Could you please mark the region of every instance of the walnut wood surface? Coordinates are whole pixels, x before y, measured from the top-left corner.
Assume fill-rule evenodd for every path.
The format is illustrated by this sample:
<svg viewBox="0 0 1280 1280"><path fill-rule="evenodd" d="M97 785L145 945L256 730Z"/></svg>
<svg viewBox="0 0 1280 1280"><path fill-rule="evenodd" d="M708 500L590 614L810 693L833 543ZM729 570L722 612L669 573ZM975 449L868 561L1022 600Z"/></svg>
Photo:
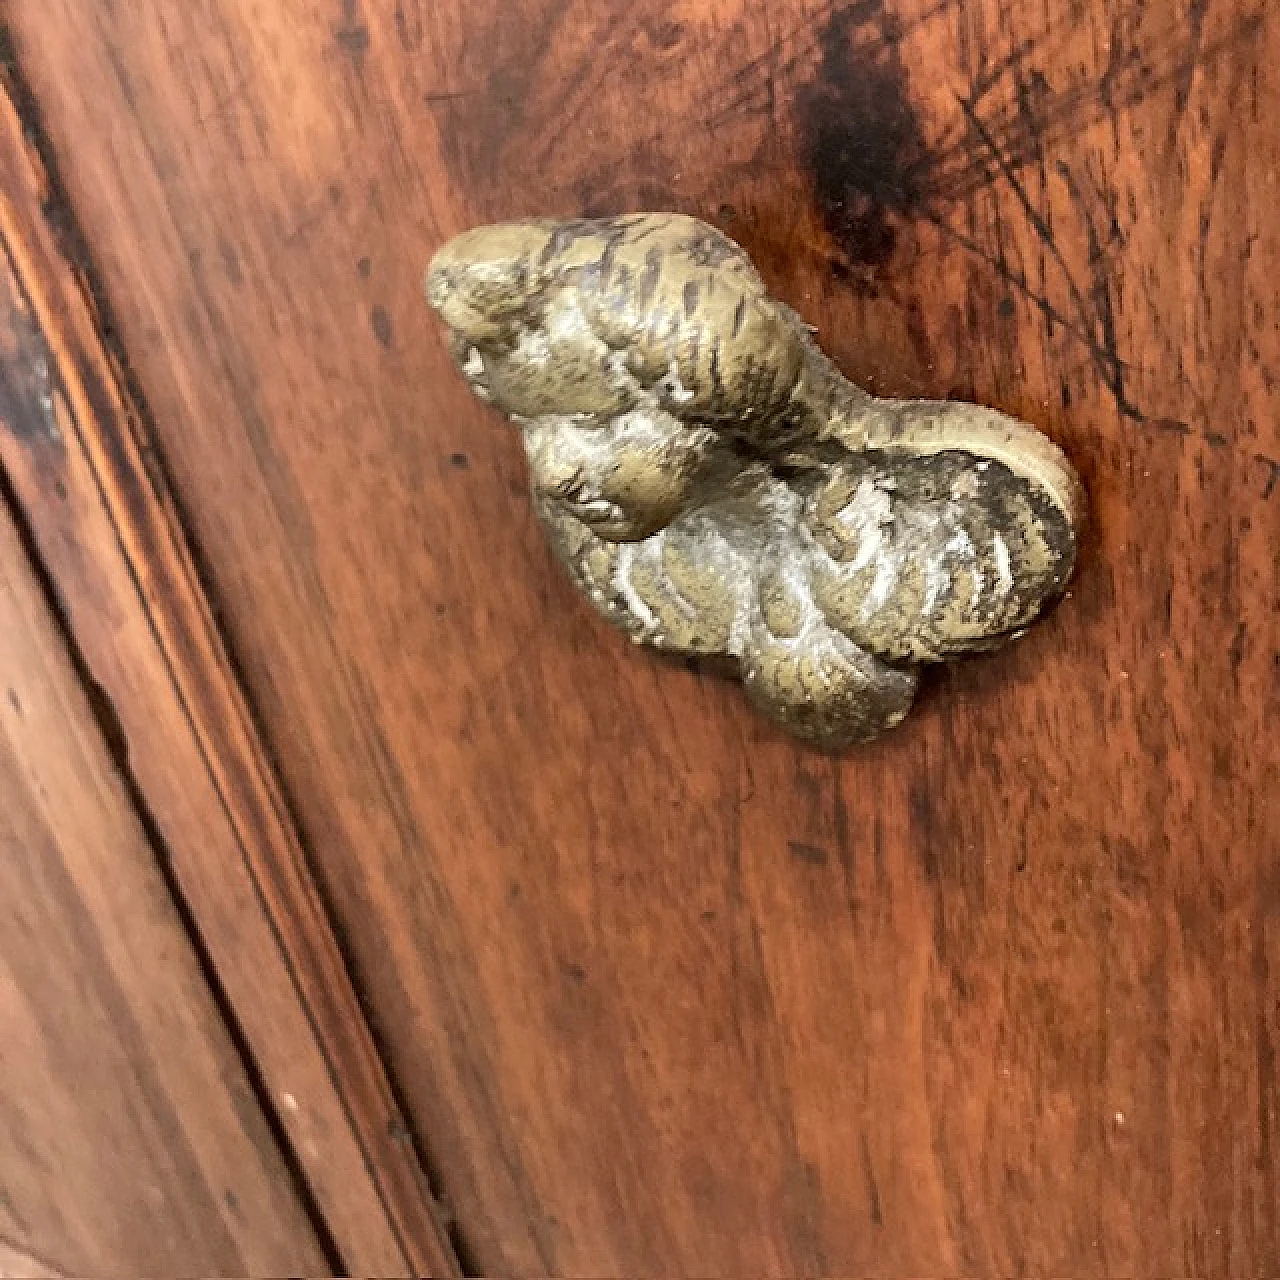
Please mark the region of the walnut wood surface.
<svg viewBox="0 0 1280 1280"><path fill-rule="evenodd" d="M42 596L6 506L0 508L0 980L0 1275L237 1275L319 1274L327 1262L220 1018L158 867Z"/></svg>
<svg viewBox="0 0 1280 1280"><path fill-rule="evenodd" d="M54 193L10 97L0 96L0 468L22 510L108 716L118 722L118 751L138 785L186 905L344 1266L376 1274L445 1274L456 1269L432 1200L290 822L226 657L176 521L163 476L136 433L136 412L108 350L82 275L64 251L73 247Z"/></svg>
<svg viewBox="0 0 1280 1280"><path fill-rule="evenodd" d="M855 0L833 6L718 0L279 0L46 0L8 6L20 64L40 103L244 675L298 812L380 1041L437 1166L474 1264L493 1271L632 1274L882 1271L1260 1272L1280 1266L1276 1152L1280 866L1277 862L1274 641L1280 237L1280 22L1261 1ZM742 244L848 374L881 395L963 395L1038 424L1067 449L1091 492L1093 531L1071 596L1015 649L946 672L903 727L874 748L831 761L758 724L717 679L631 652L576 599L537 537L515 433L468 399L419 294L419 272L437 246L464 226L526 214L605 214L632 208L674 208L718 223Z"/></svg>

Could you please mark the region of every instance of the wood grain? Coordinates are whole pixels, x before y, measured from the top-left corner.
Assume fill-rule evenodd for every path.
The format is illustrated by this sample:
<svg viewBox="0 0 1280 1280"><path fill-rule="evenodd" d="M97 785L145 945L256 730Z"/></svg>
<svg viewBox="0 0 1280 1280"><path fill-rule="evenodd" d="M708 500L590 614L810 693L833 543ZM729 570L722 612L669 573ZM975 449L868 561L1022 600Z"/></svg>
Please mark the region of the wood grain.
<svg viewBox="0 0 1280 1280"><path fill-rule="evenodd" d="M1274 640L1280 236L1280 22L1249 1L879 0L764 6L745 0L439 0L50 1L9 7L19 60L42 108L242 670L278 759L378 1034L479 1269L546 1273L1259 1272L1280 1266L1276 1155L1280 865L1277 861ZM883 745L833 761L754 723L731 687L628 650L575 599L536 535L515 436L470 400L419 297L418 273L438 243L467 224L520 214L604 212L674 208L716 221L754 254L771 289L799 309L846 371L880 393L971 397L1041 425L1068 450L1090 488L1095 530L1075 587L1055 616L1007 652L944 673Z"/></svg>
<svg viewBox="0 0 1280 1280"><path fill-rule="evenodd" d="M0 1274L318 1274L327 1263L204 982L197 960L47 608L7 510L0 506L0 798L0 1195Z"/></svg>
<svg viewBox="0 0 1280 1280"><path fill-rule="evenodd" d="M103 336L58 198L10 97L1 97L0 116L0 466L21 506L107 713L118 722L118 749L165 844L176 884L197 923L202 942L345 1267L371 1274L449 1274L456 1269L436 1208L372 1041L285 807L211 617L156 459L140 438L134 406Z"/></svg>

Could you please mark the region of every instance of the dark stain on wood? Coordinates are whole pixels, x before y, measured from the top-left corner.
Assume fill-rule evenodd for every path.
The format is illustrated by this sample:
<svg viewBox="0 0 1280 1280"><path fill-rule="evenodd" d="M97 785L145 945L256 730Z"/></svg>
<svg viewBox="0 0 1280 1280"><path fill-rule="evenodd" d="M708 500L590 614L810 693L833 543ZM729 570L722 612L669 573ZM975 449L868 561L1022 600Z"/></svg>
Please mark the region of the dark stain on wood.
<svg viewBox="0 0 1280 1280"><path fill-rule="evenodd" d="M393 347L393 328L389 312L385 306L378 304L372 308L370 315L371 328L379 345L388 350Z"/></svg>
<svg viewBox="0 0 1280 1280"><path fill-rule="evenodd" d="M791 856L802 862L815 866L824 866L828 861L828 855L826 850L816 845L801 840L787 840L787 848Z"/></svg>
<svg viewBox="0 0 1280 1280"><path fill-rule="evenodd" d="M929 180L934 163L917 110L912 103L906 69L900 54L896 20L880 0L863 0L830 13L816 39L822 55L814 77L795 91L795 111L799 126L801 160L807 172L821 219L849 264L879 268L889 261L897 244L897 223L920 215L932 198Z"/></svg>
<svg viewBox="0 0 1280 1280"><path fill-rule="evenodd" d="M57 364L31 311L29 299L23 296L17 276L10 271L0 273L0 425L24 444L63 447L54 396L59 395ZM0 252L11 259L12 247L0 240Z"/></svg>
<svg viewBox="0 0 1280 1280"><path fill-rule="evenodd" d="M342 23L334 29L334 41L347 56L359 71L362 66L370 45L370 34L368 26L360 17L359 0L342 0Z"/></svg>

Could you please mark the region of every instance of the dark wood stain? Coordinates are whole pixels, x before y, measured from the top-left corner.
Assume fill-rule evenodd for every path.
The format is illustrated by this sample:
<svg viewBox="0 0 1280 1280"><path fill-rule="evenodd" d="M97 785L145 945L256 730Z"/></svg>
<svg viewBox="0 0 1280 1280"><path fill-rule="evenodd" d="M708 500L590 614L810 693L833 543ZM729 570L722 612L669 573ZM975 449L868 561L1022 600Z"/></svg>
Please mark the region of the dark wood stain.
<svg viewBox="0 0 1280 1280"><path fill-rule="evenodd" d="M371 328L379 344L385 349L391 349L394 344L393 330L390 315L385 306L378 304L372 308L370 315Z"/></svg>
<svg viewBox="0 0 1280 1280"><path fill-rule="evenodd" d="M813 78L796 89L794 108L799 126L799 157L809 177L819 215L849 265L882 266L892 257L897 240L896 223L920 215L934 198L928 182L934 163L916 107L912 103L906 69L902 60L896 18L879 0L865 0L833 10L816 37L821 56Z"/></svg>
<svg viewBox="0 0 1280 1280"><path fill-rule="evenodd" d="M828 860L828 855L826 850L818 846L800 840L787 840L787 850L795 859L817 866L825 865Z"/></svg>
<svg viewBox="0 0 1280 1280"><path fill-rule="evenodd" d="M334 29L334 39L339 48L347 55L358 69L363 65L364 58L369 49L371 36L368 27L359 17L359 0L342 0L343 22Z"/></svg>
<svg viewBox="0 0 1280 1280"><path fill-rule="evenodd" d="M15 276L9 271L0 280L0 310L8 320L0 332L0 427L25 444L63 447L57 420L57 399L62 395L57 383L57 366Z"/></svg>

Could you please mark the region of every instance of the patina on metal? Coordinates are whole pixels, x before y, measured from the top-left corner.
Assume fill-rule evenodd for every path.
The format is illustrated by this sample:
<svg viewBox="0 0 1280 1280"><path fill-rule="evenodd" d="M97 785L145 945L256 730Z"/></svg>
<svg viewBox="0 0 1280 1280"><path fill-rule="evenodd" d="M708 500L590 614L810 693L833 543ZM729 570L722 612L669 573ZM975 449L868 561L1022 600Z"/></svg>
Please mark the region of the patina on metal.
<svg viewBox="0 0 1280 1280"><path fill-rule="evenodd" d="M921 665L996 646L1021 634L1063 590L1072 571L1086 504L1077 475L1057 446L1036 429L990 409L966 403L876 399L848 381L818 349L801 317L769 294L745 252L718 230L693 218L668 214L641 214L600 220L531 220L476 228L445 244L425 277L428 300L448 325L453 356L475 393L507 414L523 433L536 511L559 558L595 608L637 642L678 653L727 657L756 707L801 737L832 749L865 741L902 720L912 704Z"/></svg>

